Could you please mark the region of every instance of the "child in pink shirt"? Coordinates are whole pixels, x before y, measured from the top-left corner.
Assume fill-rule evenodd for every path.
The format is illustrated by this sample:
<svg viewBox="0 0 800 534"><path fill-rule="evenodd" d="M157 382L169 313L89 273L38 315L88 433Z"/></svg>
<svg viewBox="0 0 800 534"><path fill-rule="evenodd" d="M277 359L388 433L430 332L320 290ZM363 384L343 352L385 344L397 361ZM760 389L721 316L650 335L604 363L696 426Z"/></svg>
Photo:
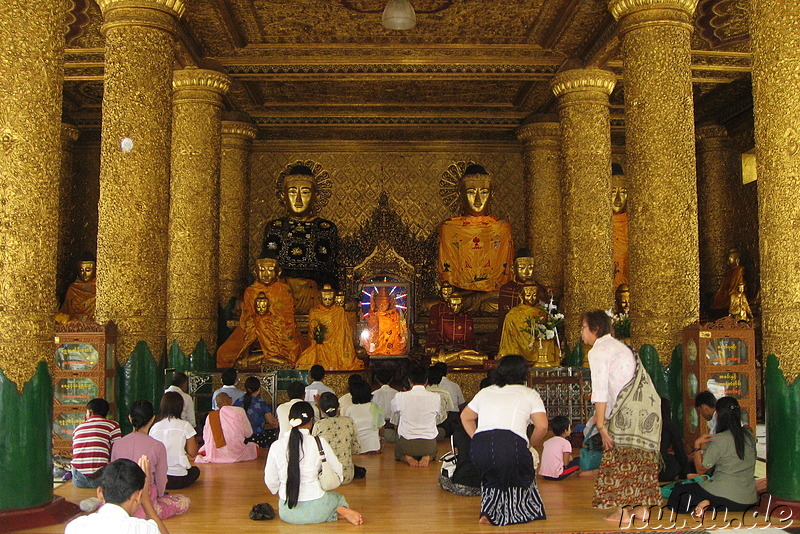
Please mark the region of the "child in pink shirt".
<svg viewBox="0 0 800 534"><path fill-rule="evenodd" d="M555 416L549 423L554 436L544 443L539 473L543 478L550 480L562 480L579 470L579 458L572 459L572 444L565 438L570 435L571 428L569 419L564 416Z"/></svg>

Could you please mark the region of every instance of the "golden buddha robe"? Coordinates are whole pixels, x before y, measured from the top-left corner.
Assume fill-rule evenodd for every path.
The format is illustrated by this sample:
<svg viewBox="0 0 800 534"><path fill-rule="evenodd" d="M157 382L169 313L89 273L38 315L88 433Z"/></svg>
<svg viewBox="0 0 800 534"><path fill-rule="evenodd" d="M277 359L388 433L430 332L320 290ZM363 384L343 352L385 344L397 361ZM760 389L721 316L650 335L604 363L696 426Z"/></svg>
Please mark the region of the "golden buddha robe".
<svg viewBox="0 0 800 534"><path fill-rule="evenodd" d="M239 325L230 336L217 350L217 368L232 367L238 358L246 353L247 349L257 340L266 359L273 356L281 356L292 363L296 361L302 349L302 340L294 316L294 299L288 285L279 280L267 285L257 281L245 289ZM269 313L261 317L255 313L255 299L263 291L269 300Z"/></svg>
<svg viewBox="0 0 800 534"><path fill-rule="evenodd" d="M511 225L508 221L499 219L491 215L483 216L462 216L449 219L440 225L438 256L438 269L440 280L447 281L459 288L476 291L495 291L514 277L511 268L514 258L514 248Z"/></svg>
<svg viewBox="0 0 800 534"><path fill-rule="evenodd" d="M363 362L356 357L353 339L353 330L351 330L346 311L340 306L335 305L328 308L322 305L317 305L309 311L308 334L310 346L303 351L295 366L298 369L307 369L316 364L322 365L326 370L338 370L347 371L363 369ZM322 343L317 341L322 338Z"/></svg>
<svg viewBox="0 0 800 534"><path fill-rule="evenodd" d="M739 284L745 282L744 278L745 268L740 265L732 265L729 269L722 281L721 285L712 302L711 309L727 309L730 305L730 296L737 293Z"/></svg>
<svg viewBox="0 0 800 534"><path fill-rule="evenodd" d="M384 311L374 311L368 314L364 318L367 324L369 336L360 342L369 355L401 355L406 353L408 346L408 330L405 318L399 309L394 308Z"/></svg>
<svg viewBox="0 0 800 534"><path fill-rule="evenodd" d="M94 278L86 282L78 280L70 284L67 291L64 302L58 313L69 316L69 321L76 321L93 322L95 314L96 292L96 279Z"/></svg>
<svg viewBox="0 0 800 534"><path fill-rule="evenodd" d="M530 361L537 367L548 367L557 366L560 362L558 351L554 339L536 339L534 333L536 322L547 317L547 313L541 308L522 303L514 307L507 314L503 326L501 341L497 358L511 354L521 355Z"/></svg>
<svg viewBox="0 0 800 534"><path fill-rule="evenodd" d="M614 288L618 288L620 284L629 284L629 260L628 237L628 215L626 211L622 213L612 213L613 242L614 280Z"/></svg>

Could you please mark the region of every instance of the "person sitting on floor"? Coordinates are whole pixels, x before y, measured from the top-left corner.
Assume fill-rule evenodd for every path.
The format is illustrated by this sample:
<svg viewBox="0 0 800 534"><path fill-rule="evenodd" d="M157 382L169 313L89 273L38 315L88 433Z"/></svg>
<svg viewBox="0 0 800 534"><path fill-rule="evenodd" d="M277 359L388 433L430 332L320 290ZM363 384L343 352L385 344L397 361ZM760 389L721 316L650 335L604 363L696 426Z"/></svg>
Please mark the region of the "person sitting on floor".
<svg viewBox="0 0 800 534"><path fill-rule="evenodd" d="M121 438L120 426L116 421L106 419L110 408L108 402L102 398L96 398L89 401L86 406L85 421L77 426L73 432L71 465L74 485L79 488L95 488L99 487L103 467L108 465L113 444Z"/></svg>
<svg viewBox="0 0 800 534"><path fill-rule="evenodd" d="M318 364L311 366L309 373L309 377L312 381L305 389L305 401L313 405L315 405L320 394L327 391L333 393L333 390L322 382L326 373L324 367Z"/></svg>
<svg viewBox="0 0 800 534"><path fill-rule="evenodd" d="M399 438L395 448L395 456L396 460L405 462L414 467L427 467L437 453L437 439L443 432L436 427L446 419L446 411L442 407L442 397L436 393L427 391L425 387L427 380L427 369L419 364L412 366L409 371L409 378L412 384L412 390L398 393L392 401L392 408L393 418L399 418L398 431Z"/></svg>
<svg viewBox="0 0 800 534"><path fill-rule="evenodd" d="M397 434L396 427L390 420L392 413L391 403L398 391L391 387L390 383L393 378L393 371L387 368L384 368L377 371L374 376L376 382L381 386L372 393L372 401L383 410L385 419L384 433L383 437L386 442L392 443L396 443L398 438Z"/></svg>
<svg viewBox="0 0 800 534"><path fill-rule="evenodd" d="M279 429L279 422L272 413L272 409L267 402L260 398L261 384L257 376L251 376L246 379L245 384L246 395L233 402L233 406L243 408L246 412L253 430L253 435L247 440L254 442L261 448L265 448L278 439Z"/></svg>
<svg viewBox="0 0 800 534"><path fill-rule="evenodd" d="M345 414L348 408L353 405L352 396L352 385L359 382L365 382L364 378L359 374L353 374L348 377L348 392L339 398L339 411L341 414ZM321 410L321 413L324 414L324 410Z"/></svg>
<svg viewBox="0 0 800 534"><path fill-rule="evenodd" d="M371 388L367 382L362 380L351 385L352 400L353 404L346 410L345 415L353 420L358 431L361 454L380 453L381 449L380 434L385 424L385 415L379 406L372 402Z"/></svg>
<svg viewBox="0 0 800 534"><path fill-rule="evenodd" d="M289 384L286 389L286 393L289 399L286 403L280 404L275 410L277 418L279 422L279 438L291 430L288 423L289 417L289 412L293 404L303 401L306 387L301 381L294 381ZM319 413L316 405L316 401L310 403L314 411L316 420L319 420Z"/></svg>
<svg viewBox="0 0 800 534"><path fill-rule="evenodd" d="M571 431L570 420L565 416L554 416L550 423L550 427L554 435L544 443L539 473L544 478L550 480L562 480L579 470L579 458L572 458L572 445L567 439Z"/></svg>
<svg viewBox="0 0 800 534"><path fill-rule="evenodd" d="M311 435L323 437L330 445L343 467L343 477L342 484L348 484L355 478L364 478L366 474L366 468L353 465L353 456L361 451L357 427L351 418L341 415L339 401L333 393L325 392L319 398L320 407L326 417L316 422Z"/></svg>
<svg viewBox="0 0 800 534"><path fill-rule="evenodd" d="M360 513L351 509L343 496L337 492L323 490L319 481L319 474L322 467L321 448L328 466L342 479L342 466L329 444L322 438L309 435L314 424L314 411L309 403L301 401L292 405L289 415L290 431L270 447L265 468L264 480L269 490L274 494L279 494L279 516L285 522L295 524L310 524L334 521L341 517L356 525L362 524L363 519Z"/></svg>
<svg viewBox="0 0 800 534"><path fill-rule="evenodd" d="M181 395L184 401L183 410L180 418L188 422L195 428L196 424L195 408L193 398L187 393L189 385L188 377L185 373L179 372L175 372L171 384L164 392L165 393L171 391L178 393Z"/></svg>
<svg viewBox="0 0 800 534"><path fill-rule="evenodd" d="M168 392L163 395L161 402L159 420L151 427L149 435L164 444L167 454L167 483L166 488L171 490L186 488L195 482L200 476L200 468L191 465L190 460L194 460L198 452L198 445L195 437L196 431L189 423L179 418L183 408L183 398L177 392Z"/></svg>
<svg viewBox="0 0 800 534"><path fill-rule="evenodd" d="M668 399L661 398L662 425L661 442L660 449L663 462L663 466L659 473L659 482L669 482L679 479L686 479L690 470L688 458L686 454L684 443L681 433L676 424L672 421L671 410L671 405Z"/></svg>
<svg viewBox="0 0 800 534"><path fill-rule="evenodd" d="M118 459L105 466L101 484L97 489L97 498L105 504L95 513L76 518L66 526L65 534L107 534L112 532L121 533L152 534L170 534L154 508L148 490L152 482L150 478L151 470L147 456L142 456L137 464L127 459ZM147 519L132 517L132 515L141 506Z"/></svg>
<svg viewBox="0 0 800 534"><path fill-rule="evenodd" d="M244 395L244 391L236 387L238 380L238 371L234 368L227 368L222 371L221 378L223 386L212 393L212 409L215 410L219 409L216 402L216 398L219 393L225 393L229 395L234 403Z"/></svg>
<svg viewBox="0 0 800 534"><path fill-rule="evenodd" d="M220 393L217 398L217 403L220 409L209 413L204 428L204 444L195 460L198 463L231 463L254 460L258 455L258 444L251 442L245 443L246 438L252 437L253 432L252 427L243 408L232 406L230 397L224 393Z"/></svg>

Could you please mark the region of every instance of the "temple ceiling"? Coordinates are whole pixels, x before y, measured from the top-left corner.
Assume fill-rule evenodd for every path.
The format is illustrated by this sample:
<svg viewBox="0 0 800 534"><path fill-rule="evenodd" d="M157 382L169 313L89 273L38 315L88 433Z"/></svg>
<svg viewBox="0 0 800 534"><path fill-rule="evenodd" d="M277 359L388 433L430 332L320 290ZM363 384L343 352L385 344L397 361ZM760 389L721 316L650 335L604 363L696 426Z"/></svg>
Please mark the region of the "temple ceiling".
<svg viewBox="0 0 800 534"><path fill-rule="evenodd" d="M624 137L624 74L616 23L607 10L607 0L414 0L418 25L410 31L390 31L380 24L385 0L193 0L179 24L176 68L193 64L225 71L234 81L225 103L227 110L247 113L260 126L260 136L272 139L410 139L513 140L515 130L530 114L554 112L556 103L549 90L550 79L566 64L604 67L618 74L618 87L611 96L614 139ZM732 101L744 98L741 90L726 91L732 83L749 78L751 60L746 23L746 0L700 0L695 15L695 31L692 38L696 114L712 121L725 106L727 93ZM102 16L94 0L71 0L72 8L66 23L67 53L64 108L69 120L82 127L99 128L102 98L103 58Z"/></svg>

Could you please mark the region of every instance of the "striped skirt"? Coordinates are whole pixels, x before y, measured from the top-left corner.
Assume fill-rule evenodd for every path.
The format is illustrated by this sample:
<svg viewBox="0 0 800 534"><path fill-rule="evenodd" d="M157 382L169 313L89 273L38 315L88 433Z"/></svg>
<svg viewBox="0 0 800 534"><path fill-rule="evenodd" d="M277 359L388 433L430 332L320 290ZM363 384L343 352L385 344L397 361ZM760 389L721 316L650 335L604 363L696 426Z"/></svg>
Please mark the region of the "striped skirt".
<svg viewBox="0 0 800 534"><path fill-rule="evenodd" d="M527 441L509 430L492 430L474 434L469 455L473 464L481 476L481 516L486 518L494 525L498 526L525 523L546 518L543 503L536 484L532 458Z"/></svg>

